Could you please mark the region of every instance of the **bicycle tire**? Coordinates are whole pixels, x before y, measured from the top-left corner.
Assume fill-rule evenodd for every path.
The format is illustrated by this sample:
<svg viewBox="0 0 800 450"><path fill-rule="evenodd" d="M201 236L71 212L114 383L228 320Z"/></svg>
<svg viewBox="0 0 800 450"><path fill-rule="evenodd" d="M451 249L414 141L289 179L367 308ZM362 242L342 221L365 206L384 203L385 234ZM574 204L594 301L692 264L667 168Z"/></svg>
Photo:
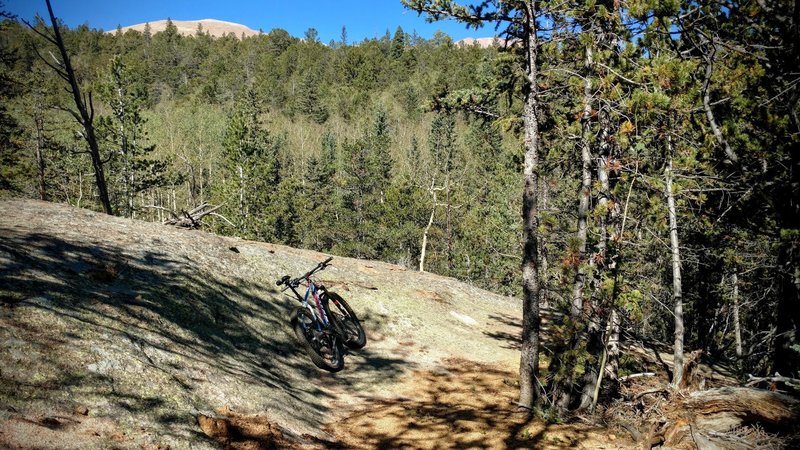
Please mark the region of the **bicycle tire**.
<svg viewBox="0 0 800 450"><path fill-rule="evenodd" d="M327 300L326 304L328 314L332 322L341 336L346 346L351 349L362 349L366 344L366 334L358 318L355 313L346 301L340 296L334 292L327 292Z"/></svg>
<svg viewBox="0 0 800 450"><path fill-rule="evenodd" d="M340 337L336 333L332 333L328 330L318 331L316 328L316 320L310 312L304 307L298 307L293 310L291 323L298 341L305 350L315 365L320 368L332 372L339 372L344 366L344 351Z"/></svg>

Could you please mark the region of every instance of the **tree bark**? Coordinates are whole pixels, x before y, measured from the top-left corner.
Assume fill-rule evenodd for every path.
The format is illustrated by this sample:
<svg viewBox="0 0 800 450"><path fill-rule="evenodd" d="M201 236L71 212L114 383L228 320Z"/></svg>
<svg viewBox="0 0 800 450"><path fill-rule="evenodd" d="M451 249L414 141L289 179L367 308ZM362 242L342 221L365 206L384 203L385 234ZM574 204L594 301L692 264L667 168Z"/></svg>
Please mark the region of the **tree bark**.
<svg viewBox="0 0 800 450"><path fill-rule="evenodd" d="M525 21L523 26L527 79L524 88L524 99L523 116L525 147L523 178L523 247L522 269L523 285L523 314L520 371L520 388L519 405L525 408L533 408L537 395L537 385L538 381L540 310L539 299L541 278L538 264L539 256L538 227L539 221L538 200L539 142L538 106L538 33L536 21L537 9L536 1L525 1L524 11Z"/></svg>
<svg viewBox="0 0 800 450"><path fill-rule="evenodd" d="M103 168L103 164L93 125L94 112L90 93L88 99L89 111L82 95L64 43L50 1L46 0L47 7L54 33L54 40L59 50L62 59L64 72L69 83L71 92L78 111L76 118L84 129L84 137L88 144L95 176L99 196L103 209L106 214L112 215L113 213L108 192Z"/></svg>
<svg viewBox="0 0 800 450"><path fill-rule="evenodd" d="M674 369L671 382L671 386L676 388L680 386L683 377L684 359L684 328L681 271L680 251L679 244L676 207L673 186L673 151L670 134L666 136L667 147L667 162L665 170L666 193L668 210L670 234L670 244L672 260L674 319Z"/></svg>
<svg viewBox="0 0 800 450"><path fill-rule="evenodd" d="M599 346L599 332L594 313L594 305L584 308L584 295L586 280L585 264L594 262L586 260L587 250L588 216L590 204L592 177L591 121L592 101L592 81L591 77L593 52L591 45L586 45L585 52L583 87L583 101L581 121L581 141L580 145L582 166L580 188L578 193L577 228L578 258L573 283L571 310L572 319L577 325L576 331L577 335L573 337L573 352L585 351L590 352ZM587 361L582 382L583 386L577 386L583 391L578 409L585 409L590 407L597 375L597 371ZM572 387L567 380L566 385L560 391L559 407L566 410L572 403ZM569 359L567 371L572 374L575 362L573 357Z"/></svg>
<svg viewBox="0 0 800 450"><path fill-rule="evenodd" d="M580 189L578 194L577 227L578 257L576 270L573 282L573 286L571 312L574 320L578 323L582 322L585 280L586 276L583 265L585 261L587 237L587 220L590 200L592 176L591 171L592 158L590 141L591 125L591 117L592 83L589 73L592 63L592 46L587 46L585 50L585 67L583 109L581 120L582 127L581 138L581 150L582 172Z"/></svg>
<svg viewBox="0 0 800 450"><path fill-rule="evenodd" d="M538 303L540 306L540 311L549 308L548 283L547 275L548 273L548 262L547 253L546 236L540 233L538 236L538 271L541 275L539 282L539 294ZM545 174L538 177L538 202L537 207L539 212L547 211L548 207L549 187Z"/></svg>
<svg viewBox="0 0 800 450"><path fill-rule="evenodd" d="M591 317L589 329L589 343L595 342L596 349L591 346L586 349L592 351L597 350L601 351L601 361L596 372L591 367L587 372L579 409L591 408L594 412L604 376L616 382L619 356L619 330L620 322L615 303L618 293L618 271L614 259L608 255L608 241L616 214L609 207L611 192L609 173L610 148L609 141L609 123L601 108L601 132L599 142L596 172L600 187L598 195L597 208L600 213L598 217L600 235L595 256L596 264L591 300L596 303L596 309L601 313ZM611 264L614 287L609 297L604 298L602 293L603 275L608 269ZM599 322L604 321L604 332L600 332Z"/></svg>
<svg viewBox="0 0 800 450"><path fill-rule="evenodd" d="M743 354L743 347L741 329L739 300L738 277L738 272L735 270L731 277L732 288L733 312L735 347L736 356L740 359Z"/></svg>

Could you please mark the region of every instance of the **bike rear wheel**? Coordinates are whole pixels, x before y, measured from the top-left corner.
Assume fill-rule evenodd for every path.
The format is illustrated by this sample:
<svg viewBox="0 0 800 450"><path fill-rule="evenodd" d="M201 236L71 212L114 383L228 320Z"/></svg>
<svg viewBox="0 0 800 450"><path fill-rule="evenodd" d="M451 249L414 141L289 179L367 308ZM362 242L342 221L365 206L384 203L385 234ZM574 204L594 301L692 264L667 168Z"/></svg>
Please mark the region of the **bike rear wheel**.
<svg viewBox="0 0 800 450"><path fill-rule="evenodd" d="M293 311L292 318L292 325L297 339L304 348L315 365L320 368L332 372L339 372L344 366L344 353L341 338L327 329L317 330L317 322L313 315L306 309L302 307L298 307Z"/></svg>
<svg viewBox="0 0 800 450"><path fill-rule="evenodd" d="M351 349L362 349L366 344L366 334L359 320L354 312L347 302L340 296L333 292L328 292L327 295L328 300L327 307L331 321L342 337L346 346Z"/></svg>

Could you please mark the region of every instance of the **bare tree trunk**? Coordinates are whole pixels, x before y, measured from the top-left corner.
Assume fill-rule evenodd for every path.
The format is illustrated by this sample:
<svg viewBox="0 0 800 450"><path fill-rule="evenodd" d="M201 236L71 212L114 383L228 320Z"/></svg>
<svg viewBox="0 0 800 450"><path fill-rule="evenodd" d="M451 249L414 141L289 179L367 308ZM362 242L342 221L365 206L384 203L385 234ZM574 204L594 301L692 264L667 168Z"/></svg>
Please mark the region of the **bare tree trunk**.
<svg viewBox="0 0 800 450"><path fill-rule="evenodd" d="M574 319L580 321L583 313L584 291L586 274L583 265L585 261L587 237L587 219L590 201L592 177L591 170L592 157L590 143L592 82L588 72L592 64L592 46L587 46L585 50L585 66L587 70L584 79L584 90L581 141L581 151L582 171L581 184L578 196L578 209L577 213L578 221L577 227L578 257L576 271L573 282L571 313Z"/></svg>
<svg viewBox="0 0 800 450"><path fill-rule="evenodd" d="M548 294L548 278L547 280L548 268L547 249L545 236L541 234L538 235L539 269L541 276L539 283L539 300L540 309L546 309L550 308ZM538 188L539 193L538 202L539 211L547 211L549 191L548 183L544 176L540 176L538 180L539 185Z"/></svg>
<svg viewBox="0 0 800 450"><path fill-rule="evenodd" d="M451 205L449 175L449 167L445 182L446 204L446 224L447 246L447 252L448 274L452 274L454 266L453 262L452 239L452 234L451 212L452 208Z"/></svg>
<svg viewBox="0 0 800 450"><path fill-rule="evenodd" d="M244 194L245 184L244 179L243 168L241 164L238 166L239 182L240 180L239 189L239 207L240 219L239 223L240 231L243 231L244 227L245 215Z"/></svg>
<svg viewBox="0 0 800 450"><path fill-rule="evenodd" d="M606 378L615 382L618 378L618 367L620 351L620 317L616 308L612 308L611 310L609 322L610 322L610 328L607 343L608 361L605 372Z"/></svg>
<svg viewBox="0 0 800 450"><path fill-rule="evenodd" d="M158 197L158 204L161 208L158 209L158 218L159 222L163 222L164 218L163 208L164 204L163 199L163 193L160 189L157 191Z"/></svg>
<svg viewBox="0 0 800 450"><path fill-rule="evenodd" d="M536 21L537 7L535 0L525 1L524 44L526 53L527 79L524 88L525 99L523 113L525 148L523 176L524 181L523 194L523 242L524 246L522 264L523 290L523 304L522 335L520 369L520 388L519 405L529 409L533 407L537 396L539 353L540 307L539 302L540 286L538 227L539 222L538 199L539 180L538 176L539 162L538 91L538 33Z"/></svg>
<svg viewBox="0 0 800 450"><path fill-rule="evenodd" d="M593 314L589 321L589 337L587 351L601 351L601 359L596 372L593 367L588 366L579 409L589 408L593 412L595 408L604 377L616 380L619 354L619 318L615 305L617 293L617 276L615 263L610 261L608 250L609 231L618 214L609 210L609 200L611 193L609 174L610 145L608 141L609 137L609 123L601 108L601 119L602 123L596 170L597 178L600 183L600 191L598 195L599 227L600 235L594 260L596 260L591 299L594 308L603 314ZM610 266L615 284L609 297L603 298L602 291L603 276ZM604 319L605 325L601 333L600 324Z"/></svg>
<svg viewBox="0 0 800 450"><path fill-rule="evenodd" d="M56 18L49 0L46 0L48 11L50 17L54 35L52 40L49 36L45 37L58 47L62 60L62 68L56 67L47 62L58 74L67 80L70 85L70 90L77 108L78 112L71 111L76 120L83 126L84 130L83 136L88 143L98 191L100 199L104 212L110 215L113 214L105 178L102 161L93 125L94 113L91 92L88 97L82 96L77 80L64 44ZM87 103L89 108L87 111Z"/></svg>
<svg viewBox="0 0 800 450"><path fill-rule="evenodd" d="M426 253L427 241L428 234L431 227L433 223L434 216L437 205L437 196L433 181L432 181L430 192L432 196L433 201L433 205L431 211L428 223L424 230L423 234L423 238L421 246L421 250L419 262L419 271L424 273L424 265Z"/></svg>
<svg viewBox="0 0 800 450"><path fill-rule="evenodd" d="M80 208L83 196L83 176L82 171L79 171L79 194L78 198L76 202L76 207Z"/></svg>
<svg viewBox="0 0 800 450"><path fill-rule="evenodd" d="M680 254L676 207L673 186L673 150L670 134L666 136L667 147L667 163L665 170L666 193L669 219L670 235L670 243L672 259L673 289L674 315L674 366L671 387L678 388L682 382L684 365L684 329Z"/></svg>
<svg viewBox="0 0 800 450"><path fill-rule="evenodd" d="M571 301L571 317L577 327L571 341L565 358L566 372L572 374L577 361L577 353L581 351L584 343L588 351L588 338L594 331L587 328L592 326L592 317L587 317L584 311L591 308L584 308L584 293L586 281L586 254L588 223L587 219L590 203L592 176L591 170L592 162L591 144L590 146L592 86L590 71L592 63L592 47L588 44L585 49L583 110L581 120L581 138L580 145L582 166L581 177L581 183L578 194L577 223L577 254ZM562 410L566 410L571 406L573 399L573 380L569 374L565 379L558 382L554 391L558 398L557 405ZM580 409L584 409L589 406L593 389L588 387L596 377L591 370L586 370L583 380L583 388L591 389L588 395L582 395ZM586 324L587 329L581 329L582 324Z"/></svg>
<svg viewBox="0 0 800 450"><path fill-rule="evenodd" d="M199 199L200 203L204 202L205 200L204 184L205 184L204 180L205 176L205 171L203 167L200 167L199 170L200 171L199 178L200 178L199 183Z"/></svg>
<svg viewBox="0 0 800 450"><path fill-rule="evenodd" d="M47 198L46 194L45 173L45 161L43 155L44 140L43 129L43 121L41 117L36 117L35 120L37 137L36 135L36 155L35 153L37 168L38 189L40 200L46 200Z"/></svg>
<svg viewBox="0 0 800 450"><path fill-rule="evenodd" d="M735 338L735 350L737 358L741 359L743 352L743 347L741 331L739 304L738 274L738 271L734 271L731 277L731 281L733 289L732 291L733 309L734 332Z"/></svg>

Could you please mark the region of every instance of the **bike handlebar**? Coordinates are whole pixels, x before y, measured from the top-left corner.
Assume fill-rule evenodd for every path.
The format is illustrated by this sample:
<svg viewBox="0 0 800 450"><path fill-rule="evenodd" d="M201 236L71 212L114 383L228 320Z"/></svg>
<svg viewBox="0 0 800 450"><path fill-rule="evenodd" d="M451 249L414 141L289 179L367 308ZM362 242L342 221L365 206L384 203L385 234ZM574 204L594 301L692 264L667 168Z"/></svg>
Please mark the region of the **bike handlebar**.
<svg viewBox="0 0 800 450"><path fill-rule="evenodd" d="M279 285L285 284L286 286L282 291L290 287L296 287L304 280L308 278L313 274L318 271L323 270L328 266L333 257L329 257L324 261L319 263L311 270L300 277L293 279L291 279L289 275L284 275L281 279L277 280L276 285L281 286Z"/></svg>

